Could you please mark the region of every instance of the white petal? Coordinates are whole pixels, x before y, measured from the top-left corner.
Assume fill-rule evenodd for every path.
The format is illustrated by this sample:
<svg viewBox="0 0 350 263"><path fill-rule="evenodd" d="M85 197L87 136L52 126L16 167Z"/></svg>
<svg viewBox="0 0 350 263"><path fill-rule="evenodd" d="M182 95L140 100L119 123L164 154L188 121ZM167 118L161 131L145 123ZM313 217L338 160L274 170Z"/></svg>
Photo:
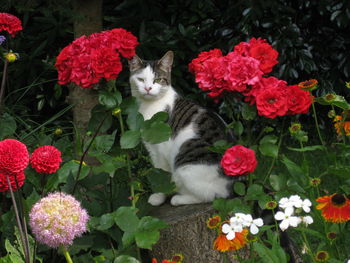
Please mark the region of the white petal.
<svg viewBox="0 0 350 263"><path fill-rule="evenodd" d="M283 212L279 211L275 214L275 219L278 220L284 220L286 216L285 215Z"/></svg>
<svg viewBox="0 0 350 263"><path fill-rule="evenodd" d="M260 218L255 219L253 220L253 224L254 224L259 227L263 226L263 224L264 224L262 219Z"/></svg>
<svg viewBox="0 0 350 263"><path fill-rule="evenodd" d="M301 220L300 218L295 216L292 216L288 218L289 224L293 227L297 227L298 225L301 221Z"/></svg>
<svg viewBox="0 0 350 263"><path fill-rule="evenodd" d="M279 201L279 205L281 208L285 208L285 204L289 203L289 199L285 197L281 198Z"/></svg>
<svg viewBox="0 0 350 263"><path fill-rule="evenodd" d="M303 206L303 210L307 213L309 213L311 210L309 206Z"/></svg>
<svg viewBox="0 0 350 263"><path fill-rule="evenodd" d="M304 217L303 218L303 222L308 225L308 224L312 224L313 222L313 218L310 216L306 216Z"/></svg>
<svg viewBox="0 0 350 263"><path fill-rule="evenodd" d="M284 220L279 224L281 225L279 225L282 231L286 230L287 228L288 230L289 225L289 221L288 220Z"/></svg>
<svg viewBox="0 0 350 263"><path fill-rule="evenodd" d="M233 227L233 231L236 232L242 232L243 230L243 229L242 225L236 225Z"/></svg>
<svg viewBox="0 0 350 263"><path fill-rule="evenodd" d="M259 231L258 227L254 224L253 223L250 227L250 232L254 235L258 233Z"/></svg>
<svg viewBox="0 0 350 263"><path fill-rule="evenodd" d="M228 240L233 240L235 237L235 232L232 231L230 232L226 235L226 237Z"/></svg>
<svg viewBox="0 0 350 263"><path fill-rule="evenodd" d="M232 227L231 226L227 224L223 224L222 227L222 232L225 234L230 233L228 232L232 231Z"/></svg>
<svg viewBox="0 0 350 263"><path fill-rule="evenodd" d="M312 206L312 204L310 200L309 199L305 199L303 202L304 205L307 206Z"/></svg>

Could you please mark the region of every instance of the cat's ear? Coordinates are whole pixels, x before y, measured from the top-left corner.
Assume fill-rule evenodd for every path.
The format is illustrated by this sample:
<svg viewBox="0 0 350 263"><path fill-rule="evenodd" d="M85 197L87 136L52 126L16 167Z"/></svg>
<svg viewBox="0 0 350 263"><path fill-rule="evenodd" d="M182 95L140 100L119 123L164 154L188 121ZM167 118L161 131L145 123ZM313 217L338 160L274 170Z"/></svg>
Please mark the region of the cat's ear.
<svg viewBox="0 0 350 263"><path fill-rule="evenodd" d="M168 51L157 63L160 69L164 71L169 72L171 71L171 69L173 62L174 55L173 51Z"/></svg>
<svg viewBox="0 0 350 263"><path fill-rule="evenodd" d="M129 70L132 72L137 70L141 68L142 68L143 64L142 60L136 55L132 58L132 59L128 61L129 65Z"/></svg>

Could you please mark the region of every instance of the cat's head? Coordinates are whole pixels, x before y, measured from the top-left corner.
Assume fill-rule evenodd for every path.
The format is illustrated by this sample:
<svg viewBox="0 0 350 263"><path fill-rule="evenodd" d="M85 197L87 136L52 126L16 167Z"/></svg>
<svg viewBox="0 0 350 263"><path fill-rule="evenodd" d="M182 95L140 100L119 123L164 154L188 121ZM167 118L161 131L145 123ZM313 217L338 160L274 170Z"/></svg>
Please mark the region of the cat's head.
<svg viewBox="0 0 350 263"><path fill-rule="evenodd" d="M172 51L168 51L161 59L153 61L148 61L140 59L138 56L134 56L129 62L130 76L130 83L131 87L132 95L138 98L145 100L156 100L161 98L167 91L171 85L171 69L174 55Z"/></svg>

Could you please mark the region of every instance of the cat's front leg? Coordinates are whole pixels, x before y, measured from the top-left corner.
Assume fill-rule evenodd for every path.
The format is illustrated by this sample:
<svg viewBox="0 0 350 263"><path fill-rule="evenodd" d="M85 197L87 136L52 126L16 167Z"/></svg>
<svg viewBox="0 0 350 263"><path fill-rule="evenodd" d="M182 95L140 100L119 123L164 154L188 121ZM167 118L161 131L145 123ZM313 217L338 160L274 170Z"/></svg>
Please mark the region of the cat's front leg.
<svg viewBox="0 0 350 263"><path fill-rule="evenodd" d="M151 195L150 196L148 200L148 204L149 203L154 206L158 206L164 203L166 199L166 195L163 193L155 193Z"/></svg>
<svg viewBox="0 0 350 263"><path fill-rule="evenodd" d="M186 195L176 194L178 195L174 195L171 199L171 204L174 206L185 205L192 204L196 204L201 203L203 202L199 199L191 195Z"/></svg>

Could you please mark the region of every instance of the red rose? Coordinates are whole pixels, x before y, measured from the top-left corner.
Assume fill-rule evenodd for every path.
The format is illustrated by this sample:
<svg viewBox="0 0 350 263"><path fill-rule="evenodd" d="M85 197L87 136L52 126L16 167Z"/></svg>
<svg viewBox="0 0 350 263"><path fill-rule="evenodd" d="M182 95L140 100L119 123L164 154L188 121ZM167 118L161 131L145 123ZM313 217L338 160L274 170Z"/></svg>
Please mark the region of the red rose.
<svg viewBox="0 0 350 263"><path fill-rule="evenodd" d="M263 92L263 91L274 87L278 87L284 90L287 86L287 82L282 80L280 80L274 77L269 77L267 78L263 78L258 82L254 85L249 87L246 91L242 92L245 97L245 101L250 102L250 104L254 104L256 100L256 97L259 92Z"/></svg>
<svg viewBox="0 0 350 263"><path fill-rule="evenodd" d="M246 56L252 57L258 60L260 63L259 67L264 73L268 73L272 71L273 66L275 66L278 62L277 60L278 56L278 52L272 48L272 46L266 42L266 40L252 38L248 43L243 42L234 47L234 51L241 55Z"/></svg>
<svg viewBox="0 0 350 263"><path fill-rule="evenodd" d="M0 13L0 32L2 31L6 31L14 37L17 33L17 32L22 30L22 26L21 22L16 16L6 13Z"/></svg>
<svg viewBox="0 0 350 263"><path fill-rule="evenodd" d="M235 52L231 52L226 56L227 70L224 78L227 82L229 86L229 90L241 92L247 89L247 85L253 85L260 81L261 77L262 77L263 73L259 68L259 61L255 59L250 57L246 57L242 56Z"/></svg>
<svg viewBox="0 0 350 263"><path fill-rule="evenodd" d="M61 153L58 149L53 146L49 145L45 145L45 146L38 147L38 148L34 150L30 159L31 166L39 173L44 173L48 174L56 172L59 168L60 164L62 161L61 157Z"/></svg>
<svg viewBox="0 0 350 263"><path fill-rule="evenodd" d="M27 166L29 161L29 156L27 148L24 144L17 140L13 139L6 139L0 142L0 173L16 174L23 171Z"/></svg>
<svg viewBox="0 0 350 263"><path fill-rule="evenodd" d="M297 85L293 85L287 87L286 93L288 109L288 113L286 114L292 114L307 113L312 103L312 97L309 91L303 90Z"/></svg>
<svg viewBox="0 0 350 263"><path fill-rule="evenodd" d="M216 97L220 95L226 88L227 90L228 83L224 80L224 76L226 72L226 61L224 57L213 57L202 62L201 66L201 70L195 73L195 80L198 84L198 87L204 91L211 91L207 94L211 97Z"/></svg>
<svg viewBox="0 0 350 263"><path fill-rule="evenodd" d="M254 151L245 147L241 145L236 145L226 150L223 156L221 161L221 165L223 168L226 175L231 176L247 175L248 173L252 173L256 169L257 163Z"/></svg>
<svg viewBox="0 0 350 263"><path fill-rule="evenodd" d="M9 187L6 175L8 175L8 176L10 180L12 190L15 191L22 187L24 183L25 179L25 176L23 171L20 172L16 174L0 173L0 192L10 192Z"/></svg>
<svg viewBox="0 0 350 263"><path fill-rule="evenodd" d="M102 77L106 79L108 81L117 78L122 69L122 64L121 64L119 55L115 50L108 48L100 48L102 49L97 49L92 52L91 56L92 62L91 60L91 65L96 77L102 78Z"/></svg>
<svg viewBox="0 0 350 263"><path fill-rule="evenodd" d="M274 118L278 116L283 116L287 114L288 108L286 94L286 88L282 85L283 86L272 87L262 90L259 91L256 97L256 105L258 112L259 115L264 116L268 118Z"/></svg>
<svg viewBox="0 0 350 263"><path fill-rule="evenodd" d="M189 65L189 71L194 74L198 72L202 71L203 67L203 63L208 60L212 58L219 58L223 56L221 50L217 49L214 49L207 52L201 52L198 56L197 58L193 59Z"/></svg>

